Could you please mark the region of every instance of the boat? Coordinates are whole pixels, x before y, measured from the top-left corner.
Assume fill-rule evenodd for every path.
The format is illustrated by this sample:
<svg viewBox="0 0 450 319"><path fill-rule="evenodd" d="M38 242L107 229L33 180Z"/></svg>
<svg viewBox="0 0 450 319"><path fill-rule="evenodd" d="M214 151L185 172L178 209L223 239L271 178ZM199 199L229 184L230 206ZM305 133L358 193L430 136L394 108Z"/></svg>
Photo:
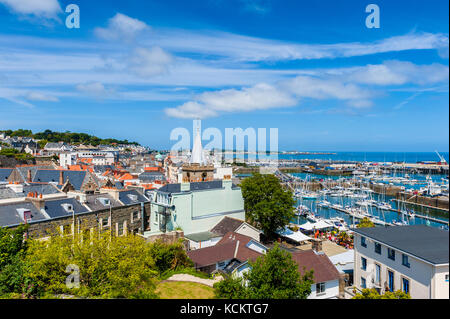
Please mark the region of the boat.
<svg viewBox="0 0 450 319"><path fill-rule="evenodd" d="M384 210L391 210L392 208L393 207L389 204L384 202L378 202L376 205L377 208Z"/></svg>
<svg viewBox="0 0 450 319"><path fill-rule="evenodd" d="M331 203L325 200L324 200L322 201L321 201L318 203L317 204L318 207L322 207L325 208L330 206L331 204Z"/></svg>

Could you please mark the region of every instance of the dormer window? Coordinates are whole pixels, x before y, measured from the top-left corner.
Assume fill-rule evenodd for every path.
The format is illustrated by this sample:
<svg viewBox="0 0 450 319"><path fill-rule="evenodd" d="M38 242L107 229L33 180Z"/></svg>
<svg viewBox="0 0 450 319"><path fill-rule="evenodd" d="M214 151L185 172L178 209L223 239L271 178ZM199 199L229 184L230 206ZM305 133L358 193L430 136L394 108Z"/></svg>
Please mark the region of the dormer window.
<svg viewBox="0 0 450 319"><path fill-rule="evenodd" d="M98 198L98 201L104 206L105 206L109 207L111 204L111 202L109 198Z"/></svg>
<svg viewBox="0 0 450 319"><path fill-rule="evenodd" d="M16 210L23 221L26 222L31 220L33 216L30 210L25 208L18 208L20 209L16 209Z"/></svg>
<svg viewBox="0 0 450 319"><path fill-rule="evenodd" d="M65 204L61 204L61 205L66 212L70 213L74 212L73 205L68 203L63 203Z"/></svg>

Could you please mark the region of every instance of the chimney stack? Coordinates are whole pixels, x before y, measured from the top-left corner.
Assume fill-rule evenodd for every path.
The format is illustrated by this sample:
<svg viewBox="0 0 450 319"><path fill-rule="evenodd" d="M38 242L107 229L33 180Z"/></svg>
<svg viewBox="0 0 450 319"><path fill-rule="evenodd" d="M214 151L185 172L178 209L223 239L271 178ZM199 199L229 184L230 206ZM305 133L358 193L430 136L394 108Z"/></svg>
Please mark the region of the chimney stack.
<svg viewBox="0 0 450 319"><path fill-rule="evenodd" d="M312 241L312 249L317 253L322 251L322 240L318 238L313 238Z"/></svg>
<svg viewBox="0 0 450 319"><path fill-rule="evenodd" d="M27 182L31 183L32 181L32 179L31 170L28 170L27 173Z"/></svg>
<svg viewBox="0 0 450 319"><path fill-rule="evenodd" d="M43 198L39 198L33 194L33 197L27 197L26 199L32 203L36 208L36 209L40 210L45 208L45 200Z"/></svg>
<svg viewBox="0 0 450 319"><path fill-rule="evenodd" d="M64 184L64 179L63 172L61 169L59 172L59 184L62 185Z"/></svg>

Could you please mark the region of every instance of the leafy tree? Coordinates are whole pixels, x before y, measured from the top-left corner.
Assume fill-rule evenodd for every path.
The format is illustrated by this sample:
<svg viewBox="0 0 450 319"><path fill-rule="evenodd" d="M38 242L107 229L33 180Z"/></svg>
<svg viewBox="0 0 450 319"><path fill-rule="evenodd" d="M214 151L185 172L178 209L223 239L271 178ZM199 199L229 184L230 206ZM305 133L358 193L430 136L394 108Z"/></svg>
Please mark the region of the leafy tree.
<svg viewBox="0 0 450 319"><path fill-rule="evenodd" d="M48 142L48 140L44 139L39 141L38 140L38 144L41 149L43 149Z"/></svg>
<svg viewBox="0 0 450 319"><path fill-rule="evenodd" d="M133 235L118 237L111 237L108 231L101 234L96 234L89 240L73 240L71 236L55 236L45 242L37 241L31 241L26 261L29 266L29 270L27 276L34 285L33 295L40 296L54 295L64 293L87 297L116 298L155 298L155 278L157 274L153 260L149 251L150 247L143 239ZM64 284L68 275L65 268L69 265L75 265L79 268L80 282L80 287L71 289Z"/></svg>
<svg viewBox="0 0 450 319"><path fill-rule="evenodd" d="M303 270L303 276L298 270L298 265L292 258L290 253L283 250L276 243L275 247L268 251L265 255L260 257L254 262L249 262L251 270L244 274L244 279L232 278L227 278L223 281L215 284L216 294L218 298L264 299L305 299L310 295L313 282L313 270L309 271Z"/></svg>
<svg viewBox="0 0 450 319"><path fill-rule="evenodd" d="M305 299L310 295L313 282L313 271L304 271L302 276L298 269L298 264L292 258L290 253L282 249L276 244L274 248L270 249L265 255L258 258L254 263L250 262L252 269L243 276L247 281L247 285L246 294L248 298L255 299Z"/></svg>
<svg viewBox="0 0 450 319"><path fill-rule="evenodd" d="M294 216L294 206L295 202L291 191L283 189L279 181L274 175L268 174L263 174L256 173L251 177L244 179L241 184L242 194L245 201L244 206L246 213L246 218L257 227L261 229L268 238L273 238L277 230L287 225Z"/></svg>
<svg viewBox="0 0 450 319"><path fill-rule="evenodd" d="M158 240L151 244L150 249L150 254L154 261L156 267L158 271L162 274L167 271L172 270L176 270L181 268L192 267L193 263L189 258L186 253L183 246L183 241L181 238L177 243L171 244L165 244L161 241Z"/></svg>
<svg viewBox="0 0 450 319"><path fill-rule="evenodd" d="M25 265L22 261L27 248L27 242L23 240L28 227L27 225L22 225L14 229L0 228L0 295L5 295L9 293L23 293L25 281L24 281L23 277Z"/></svg>
<svg viewBox="0 0 450 319"><path fill-rule="evenodd" d="M24 240L24 236L28 228L28 225L22 225L14 229L4 228L0 227L0 271L7 265L11 263L17 255L22 255L25 251L28 243Z"/></svg>
<svg viewBox="0 0 450 319"><path fill-rule="evenodd" d="M353 298L354 299L411 299L410 295L400 290L399 290L392 292L388 291L384 294L382 295L377 292L377 290L372 288L373 289L363 289L361 293L356 294Z"/></svg>
<svg viewBox="0 0 450 319"><path fill-rule="evenodd" d="M225 279L215 283L213 287L215 289L214 293L216 298L223 299L242 299L246 297L246 288L242 279L243 278L234 278L231 276L227 276Z"/></svg>
<svg viewBox="0 0 450 319"><path fill-rule="evenodd" d="M365 217L361 219L359 223L356 227L359 228L364 228L375 227L375 224L367 217Z"/></svg>

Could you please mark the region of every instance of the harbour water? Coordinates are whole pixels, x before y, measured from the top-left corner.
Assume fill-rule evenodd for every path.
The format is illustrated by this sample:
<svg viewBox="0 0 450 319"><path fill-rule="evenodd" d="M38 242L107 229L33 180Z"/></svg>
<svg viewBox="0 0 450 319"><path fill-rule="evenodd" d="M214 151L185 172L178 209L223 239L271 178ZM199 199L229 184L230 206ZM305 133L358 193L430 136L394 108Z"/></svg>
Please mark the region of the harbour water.
<svg viewBox="0 0 450 319"><path fill-rule="evenodd" d="M431 209L423 208L414 209L415 218L410 218L400 213L389 210L385 210L368 206L368 211L371 215L383 221L390 223L397 221L402 221L402 218L411 225L420 224L424 224L435 227L441 227L446 224L433 221L428 221L420 216L426 216L433 217L448 223L449 219L443 214ZM350 227L358 220L353 221L353 217L348 214L332 208L330 207L318 207L317 204L322 200L326 200L332 204L338 204L344 207L348 205L355 207L355 202L362 199L357 199L345 197L334 197L325 195L315 200L307 199L297 199L297 205L305 205L314 214L327 219L335 217L342 217ZM399 209L397 202L391 200L393 197L372 193L371 198L377 201L383 201L389 203L393 209ZM306 217L297 217L291 222L298 224L302 224L306 222Z"/></svg>
<svg viewBox="0 0 450 319"><path fill-rule="evenodd" d="M434 161L438 162L440 160L438 156L435 152L335 152L335 154L328 154L324 155L320 154L278 154L279 159L291 160L312 159L339 161L376 162L397 162L414 163L428 161ZM449 161L449 152L438 152L448 163Z"/></svg>

